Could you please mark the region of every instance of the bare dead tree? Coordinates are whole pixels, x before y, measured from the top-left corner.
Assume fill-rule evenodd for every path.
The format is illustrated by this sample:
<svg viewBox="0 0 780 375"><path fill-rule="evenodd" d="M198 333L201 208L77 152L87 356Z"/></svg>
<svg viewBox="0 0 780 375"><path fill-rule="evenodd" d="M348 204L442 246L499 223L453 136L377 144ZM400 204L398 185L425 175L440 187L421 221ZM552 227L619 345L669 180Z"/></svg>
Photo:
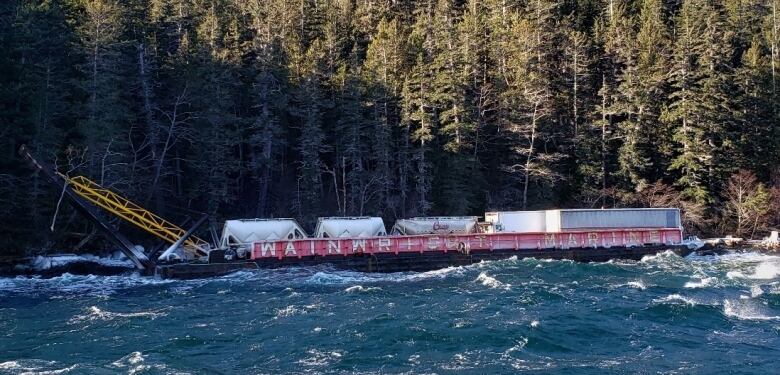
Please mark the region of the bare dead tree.
<svg viewBox="0 0 780 375"><path fill-rule="evenodd" d="M66 178L73 172L87 164L86 154L87 150L86 148L80 151L74 148L70 147L66 150L67 164L67 170L63 173ZM50 231L54 231L57 217L68 185L65 182L57 203L55 209L50 226ZM56 154L54 157L54 167L56 171L57 169L58 160Z"/></svg>
<svg viewBox="0 0 780 375"><path fill-rule="evenodd" d="M708 216L706 211L707 207L699 202L687 198L683 193L660 181L656 181L655 183L646 185L644 189L634 193L621 193L615 190L614 193L623 205L631 206L652 207L660 208L671 207L676 207L680 209L681 213L681 218L683 227L690 232L696 233L701 229L709 225L712 221Z"/></svg>
<svg viewBox="0 0 780 375"><path fill-rule="evenodd" d="M337 203L338 211L341 215L345 215L345 207L342 203L340 198L336 168L331 168L326 165L323 165L323 172L331 176L333 183L333 188L335 195L335 199Z"/></svg>
<svg viewBox="0 0 780 375"><path fill-rule="evenodd" d="M753 236L756 230L767 226L770 221L771 196L769 191L757 178L753 173L745 170L740 170L739 172L731 176L724 191L724 196L726 203L723 213L723 225L733 230L735 234Z"/></svg>
<svg viewBox="0 0 780 375"><path fill-rule="evenodd" d="M167 126L165 129L165 140L162 145L159 156L155 159L154 175L150 190L150 194L154 195L157 192L160 179L163 174L163 168L168 154L175 145L180 141L184 139L190 139L190 133L186 126L193 117L192 112L183 110L183 108L189 104L186 100L187 94L187 87L185 86L182 91L176 98L170 112L160 111L167 120Z"/></svg>

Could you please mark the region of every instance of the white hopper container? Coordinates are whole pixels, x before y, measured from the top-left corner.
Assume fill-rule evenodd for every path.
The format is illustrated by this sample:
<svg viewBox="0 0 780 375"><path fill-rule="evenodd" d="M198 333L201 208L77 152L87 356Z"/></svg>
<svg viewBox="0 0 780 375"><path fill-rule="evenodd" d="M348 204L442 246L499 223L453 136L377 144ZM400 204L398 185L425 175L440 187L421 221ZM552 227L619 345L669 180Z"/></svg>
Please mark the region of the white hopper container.
<svg viewBox="0 0 780 375"><path fill-rule="evenodd" d="M568 230L614 228L677 228L681 226L679 209L673 208L622 208L620 209L572 209L548 210L546 214L546 226L547 232L558 232Z"/></svg>
<svg viewBox="0 0 780 375"><path fill-rule="evenodd" d="M546 218L545 211L508 211L506 212L487 212L485 215L485 221L491 223L495 232L506 232L527 233L546 232Z"/></svg>
<svg viewBox="0 0 780 375"><path fill-rule="evenodd" d="M360 237L367 237L386 236L386 230L382 218L378 217L319 217L315 232L315 237L322 238Z"/></svg>
<svg viewBox="0 0 780 375"><path fill-rule="evenodd" d="M465 234L474 232L479 218L475 216L469 216L467 217L418 217L407 219L400 219L396 221L391 233L395 235L411 235L434 234L448 234L452 233Z"/></svg>
<svg viewBox="0 0 780 375"><path fill-rule="evenodd" d="M233 245L241 245L259 241L290 239L300 239L308 237L305 232L295 219L284 218L286 219L251 219L227 220L224 225L220 242L221 247L227 247Z"/></svg>

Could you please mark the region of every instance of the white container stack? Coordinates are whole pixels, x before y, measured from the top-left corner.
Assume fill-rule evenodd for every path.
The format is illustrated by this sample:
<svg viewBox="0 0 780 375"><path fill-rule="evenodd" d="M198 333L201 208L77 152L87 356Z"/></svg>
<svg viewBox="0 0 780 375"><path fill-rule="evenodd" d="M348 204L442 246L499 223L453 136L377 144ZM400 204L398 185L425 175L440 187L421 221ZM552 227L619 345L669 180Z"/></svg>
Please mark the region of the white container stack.
<svg viewBox="0 0 780 375"><path fill-rule="evenodd" d="M620 228L681 228L679 208L626 208L624 209L566 209L539 211L490 212L485 214L485 221L491 223L494 232L512 232L523 233L536 232L555 233L563 231Z"/></svg>
<svg viewBox="0 0 780 375"><path fill-rule="evenodd" d="M552 210L547 211L547 219L546 224L548 232L556 232L568 230L614 228L680 228L680 210L673 208L627 208L625 209L574 209Z"/></svg>

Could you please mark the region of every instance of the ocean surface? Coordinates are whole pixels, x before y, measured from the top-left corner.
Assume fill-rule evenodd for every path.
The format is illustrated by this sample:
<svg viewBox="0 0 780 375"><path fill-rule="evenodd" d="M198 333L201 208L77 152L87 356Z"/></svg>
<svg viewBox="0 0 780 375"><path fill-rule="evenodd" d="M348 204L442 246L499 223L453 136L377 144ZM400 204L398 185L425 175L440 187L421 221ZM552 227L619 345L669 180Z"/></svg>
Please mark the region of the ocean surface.
<svg viewBox="0 0 780 375"><path fill-rule="evenodd" d="M668 252L636 261L616 261L604 263L512 259L422 273L369 274L336 270L326 267L241 272L220 278L191 281L162 280L131 275L109 277L64 275L53 279L0 278L0 374L40 373L45 374L276 374L280 373L393 374L556 372L566 374L641 373L780 374L780 257L752 253L680 257Z"/></svg>

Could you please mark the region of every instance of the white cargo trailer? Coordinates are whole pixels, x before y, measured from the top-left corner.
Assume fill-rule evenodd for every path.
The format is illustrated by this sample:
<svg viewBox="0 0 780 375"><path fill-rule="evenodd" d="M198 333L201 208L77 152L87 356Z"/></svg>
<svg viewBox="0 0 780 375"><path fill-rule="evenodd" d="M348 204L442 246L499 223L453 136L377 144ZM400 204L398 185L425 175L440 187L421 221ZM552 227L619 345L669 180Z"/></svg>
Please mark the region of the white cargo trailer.
<svg viewBox="0 0 780 375"><path fill-rule="evenodd" d="M224 225L220 242L220 246L224 248L232 246L244 245L259 241L267 241L287 239L300 239L307 238L306 232L301 227L295 219L287 218L280 219L251 219L227 220Z"/></svg>
<svg viewBox="0 0 780 375"><path fill-rule="evenodd" d="M492 232L497 232L534 233L546 231L546 218L545 211L507 211L503 212L486 212L485 217L485 221L491 224L488 228L488 231L491 232L490 228L492 227Z"/></svg>
<svg viewBox="0 0 780 375"><path fill-rule="evenodd" d="M396 220L395 224L391 232L392 235L412 235L435 234L461 234L474 233L478 222L478 217L474 216L469 216L465 217L417 217L413 218Z"/></svg>
<svg viewBox="0 0 780 375"><path fill-rule="evenodd" d="M366 237L386 236L387 234L382 218L378 217L319 217L315 232L315 237L320 238Z"/></svg>
<svg viewBox="0 0 780 375"><path fill-rule="evenodd" d="M680 211L676 208L622 208L618 209L570 209L550 210L546 211L546 232L557 232L569 230L579 230L613 228L681 228Z"/></svg>

